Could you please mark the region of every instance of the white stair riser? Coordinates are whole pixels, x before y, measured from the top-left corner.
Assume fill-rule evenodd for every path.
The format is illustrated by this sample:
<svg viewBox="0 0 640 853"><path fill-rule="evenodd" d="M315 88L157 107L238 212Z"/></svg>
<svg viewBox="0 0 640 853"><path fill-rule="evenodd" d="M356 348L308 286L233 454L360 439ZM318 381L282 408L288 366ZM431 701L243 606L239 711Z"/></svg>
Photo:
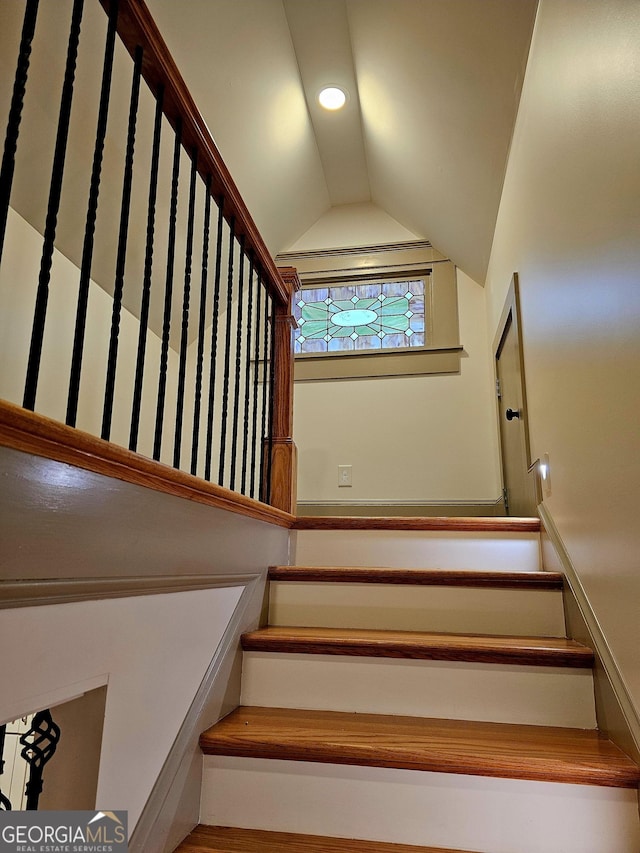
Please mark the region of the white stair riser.
<svg viewBox="0 0 640 853"><path fill-rule="evenodd" d="M429 661L263 652L244 652L241 704L246 705L385 714L584 728L596 728L593 686L591 670L548 667L520 666L466 662Z"/></svg>
<svg viewBox="0 0 640 853"><path fill-rule="evenodd" d="M301 530L292 532L290 561L292 565L327 566L373 566L407 568L460 569L492 571L540 571L540 546L539 533L487 533L469 532L340 530L334 531Z"/></svg>
<svg viewBox="0 0 640 853"><path fill-rule="evenodd" d="M205 755L200 819L201 823L383 841L505 853L636 853L640 848L637 793L632 790L490 778L403 770Z"/></svg>
<svg viewBox="0 0 640 853"><path fill-rule="evenodd" d="M458 587L413 586L386 584L317 583L313 582L270 581L269 624L279 626L370 628L384 630L404 630L534 636L565 636L565 624L561 590L539 590L481 589Z"/></svg>

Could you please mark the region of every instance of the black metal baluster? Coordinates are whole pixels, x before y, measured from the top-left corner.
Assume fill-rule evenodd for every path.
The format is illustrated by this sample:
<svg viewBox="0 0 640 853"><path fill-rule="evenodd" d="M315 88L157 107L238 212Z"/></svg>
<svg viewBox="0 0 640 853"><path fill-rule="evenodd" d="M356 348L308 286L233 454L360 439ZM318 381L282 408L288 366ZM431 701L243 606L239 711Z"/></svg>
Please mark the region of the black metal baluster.
<svg viewBox="0 0 640 853"><path fill-rule="evenodd" d="M267 476L266 480L267 484L266 503L270 504L272 483L271 480L273 448L273 425L274 403L275 356L275 317L273 307L273 301L270 297L269 302L271 308L270 313L271 320L270 327L270 338L269 357L270 361L269 378L269 405L268 428L268 446L267 469Z"/></svg>
<svg viewBox="0 0 640 853"><path fill-rule="evenodd" d="M11 102L9 113L2 160L2 164L0 168L0 261L2 256L15 163L15 157L16 153L29 68L31 51L37 16L39 0L27 0L24 17Z"/></svg>
<svg viewBox="0 0 640 853"><path fill-rule="evenodd" d="M234 397L233 406L232 437L230 481L230 489L235 491L235 482L237 463L237 454L239 411L239 404L241 369L242 333L243 294L244 284L245 239L243 234L240 239L240 254L238 300L238 306L236 316L237 333L236 337Z"/></svg>
<svg viewBox="0 0 640 853"><path fill-rule="evenodd" d="M182 127L182 120L178 118L176 126L172 173L172 184L169 222L168 245L162 340L156 415L153 456L154 460L159 460L161 454L162 434L166 388L172 301L173 278L174 270L177 210Z"/></svg>
<svg viewBox="0 0 640 853"><path fill-rule="evenodd" d="M217 365L217 350L219 315L219 307L222 257L223 217L224 198L220 198L219 205L216 246L216 263L214 281L214 291L212 304L211 344L207 426L207 432L205 452L205 479L210 481L211 475L215 393L215 389Z"/></svg>
<svg viewBox="0 0 640 853"><path fill-rule="evenodd" d="M258 448L258 397L260 354L261 319L262 297L262 291L261 289L262 283L259 271L258 273L257 288L257 306L254 375L252 422L252 452L250 482L250 497L253 498L255 494L256 460L256 455Z"/></svg>
<svg viewBox="0 0 640 853"><path fill-rule="evenodd" d="M107 371L101 437L106 440L110 439L114 398L121 312L130 214L136 128L143 53L142 48L138 46L135 51L134 60L134 70L131 94L125 163L117 254L110 340L107 364Z"/></svg>
<svg viewBox="0 0 640 853"><path fill-rule="evenodd" d="M30 768L29 779L27 783L25 792L27 796L26 810L36 810L43 785L42 781L44 766L53 757L60 739L60 728L53 720L49 710L45 710L36 713L33 717L30 729L19 738L20 743L24 747L21 752L21 756L28 764Z"/></svg>
<svg viewBox="0 0 640 853"><path fill-rule="evenodd" d="M129 449L133 451L137 450L144 372L153 262L156 206L163 107L164 88L160 87L157 98L155 114L147 219L146 241L142 296L134 388L132 407L132 415L129 444Z"/></svg>
<svg viewBox="0 0 640 853"><path fill-rule="evenodd" d="M68 395L66 421L67 425L76 426L81 370L88 303L96 221L110 97L118 8L118 1L114 0L110 5L104 56L100 97L86 220L80 271L79 288Z"/></svg>
<svg viewBox="0 0 640 853"><path fill-rule="evenodd" d="M245 384L243 436L242 459L241 486L240 490L242 494L246 494L249 431L249 408L251 393L251 363L253 296L254 262L252 253L250 259L248 290L247 335L247 342L245 360Z"/></svg>
<svg viewBox="0 0 640 853"><path fill-rule="evenodd" d="M205 335L208 265L210 230L211 186L211 175L208 175L205 187L205 205L203 235L201 283L196 373L191 462L191 474L196 475L198 458L201 404L201 397L203 374L203 364Z"/></svg>
<svg viewBox="0 0 640 853"><path fill-rule="evenodd" d="M24 393L23 408L34 410L36 397L47 309L50 277L61 194L74 84L78 47L84 0L74 0L59 114L52 168L52 173L45 224L42 254Z"/></svg>
<svg viewBox="0 0 640 853"><path fill-rule="evenodd" d="M224 370L220 444L218 483L223 486L225 460L227 423L228 411L229 383L232 313L233 291L233 277L235 242L235 219L232 215L230 223L229 259L228 266L227 310L226 325Z"/></svg>
<svg viewBox="0 0 640 853"><path fill-rule="evenodd" d="M4 773L5 762L3 758L4 753L6 730L6 724L0 726L0 776ZM0 811L7 811L12 810L12 805L9 799L0 791Z"/></svg>
<svg viewBox="0 0 640 853"><path fill-rule="evenodd" d="M262 417L260 447L260 475L259 490L260 500L266 501L266 493L264 476L265 448L264 444L266 436L266 428L267 424L266 420L268 404L267 377L268 359L267 354L268 350L269 330L269 295L266 286L264 288L265 300L263 330L263 340L264 344L262 382L263 386L262 399Z"/></svg>
<svg viewBox="0 0 640 853"><path fill-rule="evenodd" d="M185 272L184 281L181 336L176 414L173 467L180 468L180 462L182 435L188 339L192 262L193 249L197 164L197 149L192 151L192 161L188 208L187 237L185 255Z"/></svg>

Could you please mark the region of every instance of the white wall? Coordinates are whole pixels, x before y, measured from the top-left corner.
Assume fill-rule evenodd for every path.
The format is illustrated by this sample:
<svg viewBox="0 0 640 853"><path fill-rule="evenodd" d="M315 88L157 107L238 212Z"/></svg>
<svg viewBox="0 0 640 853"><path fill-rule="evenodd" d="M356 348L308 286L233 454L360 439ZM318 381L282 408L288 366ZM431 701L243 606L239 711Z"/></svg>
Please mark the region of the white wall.
<svg viewBox="0 0 640 853"><path fill-rule="evenodd" d="M0 673L3 689L0 704L0 721L12 719L27 712L63 702L99 685L108 684L96 807L129 810L129 830L133 829L182 722L238 602L242 587L229 588L5 610L0 621L0 644L12 654L1 657Z"/></svg>
<svg viewBox="0 0 640 853"><path fill-rule="evenodd" d="M640 160L638 156L640 133L640 5L634 0L541 0L496 230L487 283L490 335L494 333L512 272L519 271L522 293L523 329L533 456L550 453L552 493L544 502L555 521L632 697L640 708L640 540L637 514L640 503L640 446L638 389L640 382Z"/></svg>
<svg viewBox="0 0 640 853"><path fill-rule="evenodd" d="M380 207L370 202L347 204L332 207L317 220L287 251L301 251L358 246L366 246L415 240L417 235L407 229Z"/></svg>
<svg viewBox="0 0 640 853"><path fill-rule="evenodd" d="M489 345L484 324L484 290L458 270L460 336L464 351L460 374L296 383L294 405L294 436L299 452L298 500L310 502L321 501L496 501L500 492ZM338 464L353 465L353 487L337 487Z"/></svg>

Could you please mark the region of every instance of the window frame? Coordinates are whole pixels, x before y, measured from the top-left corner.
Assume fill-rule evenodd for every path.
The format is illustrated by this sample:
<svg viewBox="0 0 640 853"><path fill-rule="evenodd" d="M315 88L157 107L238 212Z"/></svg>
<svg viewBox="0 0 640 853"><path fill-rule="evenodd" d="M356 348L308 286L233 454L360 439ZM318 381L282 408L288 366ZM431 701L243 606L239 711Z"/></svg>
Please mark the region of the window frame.
<svg viewBox="0 0 640 853"><path fill-rule="evenodd" d="M294 354L295 382L459 373L462 350L459 339L456 269L452 262L423 240L410 243L379 246L283 253L276 258L277 263L295 267L304 289L381 281L399 281L425 278L425 345L390 349Z"/></svg>
<svg viewBox="0 0 640 853"><path fill-rule="evenodd" d="M431 309L432 301L432 281L431 268L406 273L366 274L350 276L342 278L322 278L311 281L303 281L301 291L344 286L355 286L367 284L389 284L401 282L421 281L424 285L424 344L413 346L371 348L335 351L295 353L295 359L342 357L365 357L371 355L377 355L403 353L428 349L432 334L431 321L432 313Z"/></svg>

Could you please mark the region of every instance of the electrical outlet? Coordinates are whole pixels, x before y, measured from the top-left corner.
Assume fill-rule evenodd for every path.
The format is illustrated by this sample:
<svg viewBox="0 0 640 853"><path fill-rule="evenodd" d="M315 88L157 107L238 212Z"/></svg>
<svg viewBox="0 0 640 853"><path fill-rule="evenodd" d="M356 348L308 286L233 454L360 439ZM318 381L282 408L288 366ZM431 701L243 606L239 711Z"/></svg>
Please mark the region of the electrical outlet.
<svg viewBox="0 0 640 853"><path fill-rule="evenodd" d="M352 465L338 465L338 487L352 487Z"/></svg>

